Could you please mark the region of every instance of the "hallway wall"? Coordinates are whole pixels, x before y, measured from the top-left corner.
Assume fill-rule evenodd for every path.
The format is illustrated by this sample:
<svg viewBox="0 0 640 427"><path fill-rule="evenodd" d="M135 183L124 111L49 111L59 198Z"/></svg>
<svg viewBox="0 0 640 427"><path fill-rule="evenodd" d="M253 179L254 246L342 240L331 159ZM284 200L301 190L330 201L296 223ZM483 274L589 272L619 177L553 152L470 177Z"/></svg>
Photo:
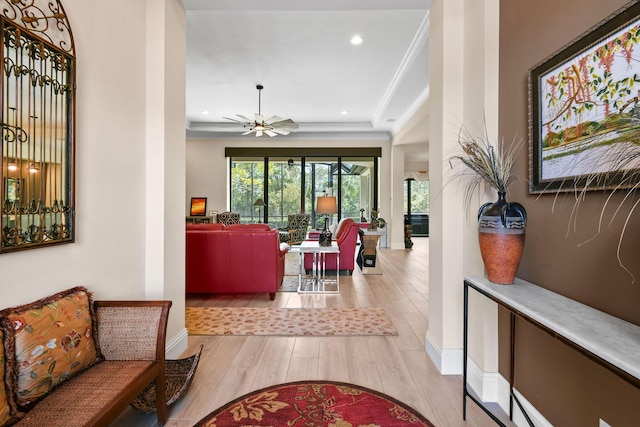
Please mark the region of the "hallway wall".
<svg viewBox="0 0 640 427"><path fill-rule="evenodd" d="M631 205L628 201L615 221L587 244L581 245L596 234L600 209L608 192L590 191L578 212L575 230L570 221L574 199L571 194L555 199L553 194L530 195L528 191L528 84L529 69L536 65L625 4L623 0L602 1L598 0L540 0L534 1L500 1L500 101L499 120L500 134L507 142L516 137L522 139L525 146L519 153L515 174L521 178L511 186L510 200L522 203L529 212L525 250L518 276L536 284L636 324L640 325L640 265L636 246L640 237L640 212L636 212L629 224L621 250L622 259L636 277L636 284L617 263L616 248L624 219ZM640 391L546 334L519 321L516 345L516 387L554 426L573 425L596 426L600 417L615 427L635 425L640 417ZM500 328L501 332L500 372L505 378L509 377L508 317L501 312ZM613 204L621 202L622 196L613 197Z"/></svg>

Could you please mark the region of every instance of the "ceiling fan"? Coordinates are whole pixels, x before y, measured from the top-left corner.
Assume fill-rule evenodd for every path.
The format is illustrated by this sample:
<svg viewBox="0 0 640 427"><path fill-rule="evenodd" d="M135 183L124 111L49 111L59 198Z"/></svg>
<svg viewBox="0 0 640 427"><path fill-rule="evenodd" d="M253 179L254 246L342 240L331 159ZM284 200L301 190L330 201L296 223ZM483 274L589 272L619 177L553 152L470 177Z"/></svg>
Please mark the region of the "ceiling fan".
<svg viewBox="0 0 640 427"><path fill-rule="evenodd" d="M259 94L259 104L258 113L255 114L255 120L251 120L243 115L236 114L241 120L225 117L222 118L236 122L241 123L243 127L250 130L243 133L242 135L250 134L255 132L255 137L260 137L266 134L270 137L273 137L279 134L282 135L287 135L297 129L298 125L290 119L283 119L277 116L273 116L266 120L261 114L261 91L264 87L261 85L257 85L256 88Z"/></svg>

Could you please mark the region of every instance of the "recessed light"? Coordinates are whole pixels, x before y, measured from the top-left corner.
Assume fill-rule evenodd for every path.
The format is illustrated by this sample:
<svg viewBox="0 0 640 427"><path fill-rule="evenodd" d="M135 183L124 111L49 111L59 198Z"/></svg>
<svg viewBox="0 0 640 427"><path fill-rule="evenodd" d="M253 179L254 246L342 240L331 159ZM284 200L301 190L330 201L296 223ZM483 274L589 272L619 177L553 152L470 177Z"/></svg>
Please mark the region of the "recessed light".
<svg viewBox="0 0 640 427"><path fill-rule="evenodd" d="M350 39L350 43L353 45L358 45L362 44L363 40L363 38L359 35L355 35Z"/></svg>
<svg viewBox="0 0 640 427"><path fill-rule="evenodd" d="M203 110L202 113L202 115L207 115L210 113L206 110Z"/></svg>
<svg viewBox="0 0 640 427"><path fill-rule="evenodd" d="M346 115L349 113L345 110L344 110L342 111L341 112L342 115Z"/></svg>

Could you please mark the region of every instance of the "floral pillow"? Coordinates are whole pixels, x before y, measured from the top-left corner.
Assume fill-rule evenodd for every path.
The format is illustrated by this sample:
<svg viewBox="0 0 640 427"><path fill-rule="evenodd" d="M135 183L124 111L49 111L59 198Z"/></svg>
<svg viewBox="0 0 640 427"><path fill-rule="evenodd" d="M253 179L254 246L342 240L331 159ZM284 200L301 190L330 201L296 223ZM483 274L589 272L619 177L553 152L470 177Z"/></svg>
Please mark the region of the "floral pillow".
<svg viewBox="0 0 640 427"><path fill-rule="evenodd" d="M27 409L58 385L101 359L99 351L96 345L97 339L96 328L91 296L84 287L76 287L30 304L14 308L3 310L0 314L3 319L3 328L6 335L13 334L14 347L7 349L7 358L15 360L16 371L15 398L19 408Z"/></svg>
<svg viewBox="0 0 640 427"><path fill-rule="evenodd" d="M5 365L4 346L1 344L4 343L4 335L0 329L0 331L0 427L7 426L16 421L18 415L13 397L9 387L10 382L6 380L11 377L11 373L9 369L6 369ZM10 369L11 366L12 365L8 365Z"/></svg>

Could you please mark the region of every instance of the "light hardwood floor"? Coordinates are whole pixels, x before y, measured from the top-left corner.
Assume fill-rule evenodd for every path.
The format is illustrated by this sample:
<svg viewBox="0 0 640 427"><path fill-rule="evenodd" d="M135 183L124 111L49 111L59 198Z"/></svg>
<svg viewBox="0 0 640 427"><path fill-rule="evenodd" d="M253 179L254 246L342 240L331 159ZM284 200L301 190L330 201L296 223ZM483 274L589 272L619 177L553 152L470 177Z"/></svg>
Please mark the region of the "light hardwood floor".
<svg viewBox="0 0 640 427"><path fill-rule="evenodd" d="M170 408L169 427L191 426L212 411L229 401L253 390L280 383L302 380L331 380L351 383L377 390L396 398L415 408L437 426L465 426L482 427L496 425L469 399L466 423L462 418L462 376L441 376L425 352L425 335L427 330L429 301L428 272L428 238L415 238L412 250L380 249L380 260L384 274L363 276L356 267L353 276L340 276L340 293L331 295L299 295L295 293L278 293L274 301L270 301L267 294L223 295L204 298L188 298L186 306L321 307L384 307L399 336L345 337L211 336L190 336L186 356L193 354L202 343L204 347L197 373L187 395ZM111 426L157 426L155 414L142 414L129 407Z"/></svg>

